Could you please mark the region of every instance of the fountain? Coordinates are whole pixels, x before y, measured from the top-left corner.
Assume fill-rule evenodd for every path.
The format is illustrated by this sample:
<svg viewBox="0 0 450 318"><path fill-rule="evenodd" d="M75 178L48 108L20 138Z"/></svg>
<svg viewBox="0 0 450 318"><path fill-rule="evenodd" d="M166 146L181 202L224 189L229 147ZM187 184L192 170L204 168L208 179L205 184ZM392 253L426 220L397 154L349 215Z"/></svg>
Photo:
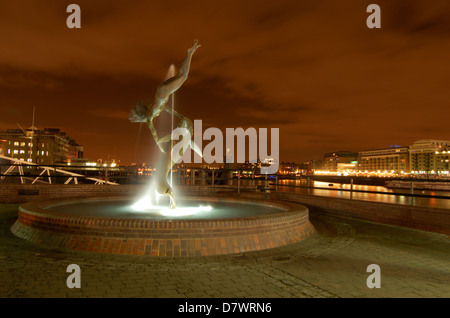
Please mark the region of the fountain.
<svg viewBox="0 0 450 318"><path fill-rule="evenodd" d="M151 104L146 105L141 101L132 108L129 118L131 122L146 122L161 153L157 165L157 172L154 177L153 184L158 194L170 196L170 207L176 209L176 202L173 190L168 180L168 176L174 166L187 150L189 146L201 156L201 151L191 138L187 141L187 136L192 136L193 126L191 120L171 108L165 106L170 96L174 94L187 79L190 67L191 60L193 55L200 46L195 39L193 46L187 50L187 55L180 66L178 74L170 78L158 85L154 100ZM180 120L176 129L172 129L171 133L163 137L159 137L153 121L160 116L162 111L168 112L173 116L177 116ZM181 141L184 145L179 152L173 151L172 142L178 132L178 138L182 137Z"/></svg>
<svg viewBox="0 0 450 318"><path fill-rule="evenodd" d="M56 199L26 203L19 207L18 219L10 230L17 236L34 242L56 247L95 252L132 255L167 256L207 256L247 252L271 248L297 242L308 237L315 230L309 221L308 209L303 205L273 200L236 198L232 197L209 197L189 196L175 199L175 193L168 179L173 166L189 148L184 146L177 152L173 150L174 131L178 131L182 138L181 142L188 146L201 156L201 149L188 137L192 136L192 121L166 105L169 98L187 79L192 55L200 46L196 40L181 65L178 74L171 77L158 86L154 101L149 105L140 102L131 109L130 122L146 122L160 151L156 174L151 185L144 196L139 199L127 197L105 197ZM172 133L160 138L153 122L163 110L179 118L179 123Z"/></svg>

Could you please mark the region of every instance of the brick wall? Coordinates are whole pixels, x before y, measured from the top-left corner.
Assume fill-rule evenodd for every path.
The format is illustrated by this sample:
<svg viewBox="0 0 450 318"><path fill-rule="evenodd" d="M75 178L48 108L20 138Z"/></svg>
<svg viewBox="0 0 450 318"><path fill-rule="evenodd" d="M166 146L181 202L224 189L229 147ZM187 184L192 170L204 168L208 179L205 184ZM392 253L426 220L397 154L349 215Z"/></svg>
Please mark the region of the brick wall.
<svg viewBox="0 0 450 318"><path fill-rule="evenodd" d="M30 202L22 205L19 209L18 218L11 229L12 233L21 238L40 244L63 248L105 253L133 255L164 256L205 256L227 254L255 251L295 243L308 237L314 232L314 228L309 221L308 209L301 204L265 202L258 199L257 204L268 204L282 207L284 211L266 215L258 215L240 218L200 219L179 219L175 218L159 220L149 219L135 219L83 216L68 216L63 213L49 213L44 207L54 205L53 201ZM245 203L252 201L233 198L219 198L220 201ZM205 198L210 201L216 198ZM111 198L101 200L115 200Z"/></svg>
<svg viewBox="0 0 450 318"><path fill-rule="evenodd" d="M376 202L353 200L278 192L277 195L279 200L287 200L304 204L308 206L312 212L318 211L336 214L375 222L400 226L446 234L450 234L450 210L446 209L432 208ZM104 185L0 185L0 203L20 203L37 200L56 198L110 196L137 196L147 188L141 185L122 185L118 186ZM213 190L209 187L194 186L178 187L181 193L204 196L211 195ZM213 191L221 191L217 189Z"/></svg>
<svg viewBox="0 0 450 318"><path fill-rule="evenodd" d="M110 185L47 185L0 185L0 203L7 204L22 203L39 200L58 198L94 197L121 196L135 196L139 197L141 193L147 189L147 186L141 185L122 185L118 186ZM182 187L182 186L177 189L182 193L187 191L193 195L210 195L210 190L206 187L195 186L189 187Z"/></svg>
<svg viewBox="0 0 450 318"><path fill-rule="evenodd" d="M380 223L394 225L416 229L446 234L450 234L450 210L446 209L424 207L356 200L342 199L319 196L295 194L278 192L276 197L280 200L284 200L301 203L305 205L310 209L310 213L321 212L340 215Z"/></svg>

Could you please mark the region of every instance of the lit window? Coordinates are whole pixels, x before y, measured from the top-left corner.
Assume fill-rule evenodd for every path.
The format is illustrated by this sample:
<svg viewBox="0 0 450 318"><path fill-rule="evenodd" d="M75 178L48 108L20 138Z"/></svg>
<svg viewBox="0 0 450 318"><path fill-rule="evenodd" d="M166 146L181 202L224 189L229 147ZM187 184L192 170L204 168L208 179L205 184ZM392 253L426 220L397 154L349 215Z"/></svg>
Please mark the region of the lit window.
<svg viewBox="0 0 450 318"><path fill-rule="evenodd" d="M25 142L21 142L20 145L22 147L26 146L25 145Z"/></svg>
<svg viewBox="0 0 450 318"><path fill-rule="evenodd" d="M26 152L24 150L19 150L21 151L18 153L23 154Z"/></svg>
<svg viewBox="0 0 450 318"><path fill-rule="evenodd" d="M27 162L32 162L32 159L28 158L30 159L27 159Z"/></svg>
<svg viewBox="0 0 450 318"><path fill-rule="evenodd" d="M14 155L15 154L18 154L19 151L17 150L13 150Z"/></svg>
<svg viewBox="0 0 450 318"><path fill-rule="evenodd" d="M44 155L44 151L42 149L41 153L42 157Z"/></svg>
<svg viewBox="0 0 450 318"><path fill-rule="evenodd" d="M14 142L14 146L19 146L19 142Z"/></svg>

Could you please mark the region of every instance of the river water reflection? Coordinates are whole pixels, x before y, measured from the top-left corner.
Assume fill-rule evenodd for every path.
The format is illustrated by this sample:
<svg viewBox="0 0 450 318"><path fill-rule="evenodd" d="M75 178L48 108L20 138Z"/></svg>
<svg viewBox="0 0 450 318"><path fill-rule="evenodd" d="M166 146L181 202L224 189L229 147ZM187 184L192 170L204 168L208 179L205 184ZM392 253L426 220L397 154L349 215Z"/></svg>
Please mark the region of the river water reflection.
<svg viewBox="0 0 450 318"><path fill-rule="evenodd" d="M409 205L411 201L409 195L410 189L390 189L384 186L362 185L353 184L353 190L360 191L386 192L390 193L407 194L405 195L394 195L379 193L375 193L353 192L351 195L350 191L337 191L340 190L351 190L351 184L332 183L310 180L310 186L323 189L309 189L309 194L323 196L349 199L352 195L352 199L372 201L388 203ZM295 180L278 180L278 191L299 193L304 194L308 194L308 189L302 188L307 186L307 179L299 179ZM450 199L430 198L415 197L413 200L413 205L418 206L443 208L450 209ZM442 191L414 190L414 194L426 195L445 196L450 197L450 191ZM264 185L265 180L251 180L241 179L241 186L251 186ZM270 189L275 189L274 180L269 180Z"/></svg>

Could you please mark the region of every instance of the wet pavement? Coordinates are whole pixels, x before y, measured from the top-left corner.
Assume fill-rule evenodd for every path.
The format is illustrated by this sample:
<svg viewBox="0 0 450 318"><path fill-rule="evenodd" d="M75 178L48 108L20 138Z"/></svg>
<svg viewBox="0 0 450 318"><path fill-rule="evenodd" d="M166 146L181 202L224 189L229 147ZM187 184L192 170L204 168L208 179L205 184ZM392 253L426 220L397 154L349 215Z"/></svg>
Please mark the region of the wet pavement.
<svg viewBox="0 0 450 318"><path fill-rule="evenodd" d="M290 245L263 251L222 256L189 258L163 258L101 254L49 248L14 237L9 230L14 221L16 205L3 205L0 210L0 297L6 298L37 297L102 297L197 298L201 297L224 298L377 298L395 298L399 297L432 298L450 297L450 238L445 235L339 217L311 212L310 219L317 232L306 240ZM78 264L81 270L81 288L68 288L66 282L69 275L66 271L69 264ZM369 288L366 283L370 274L366 269L372 263L380 266L380 288Z"/></svg>

